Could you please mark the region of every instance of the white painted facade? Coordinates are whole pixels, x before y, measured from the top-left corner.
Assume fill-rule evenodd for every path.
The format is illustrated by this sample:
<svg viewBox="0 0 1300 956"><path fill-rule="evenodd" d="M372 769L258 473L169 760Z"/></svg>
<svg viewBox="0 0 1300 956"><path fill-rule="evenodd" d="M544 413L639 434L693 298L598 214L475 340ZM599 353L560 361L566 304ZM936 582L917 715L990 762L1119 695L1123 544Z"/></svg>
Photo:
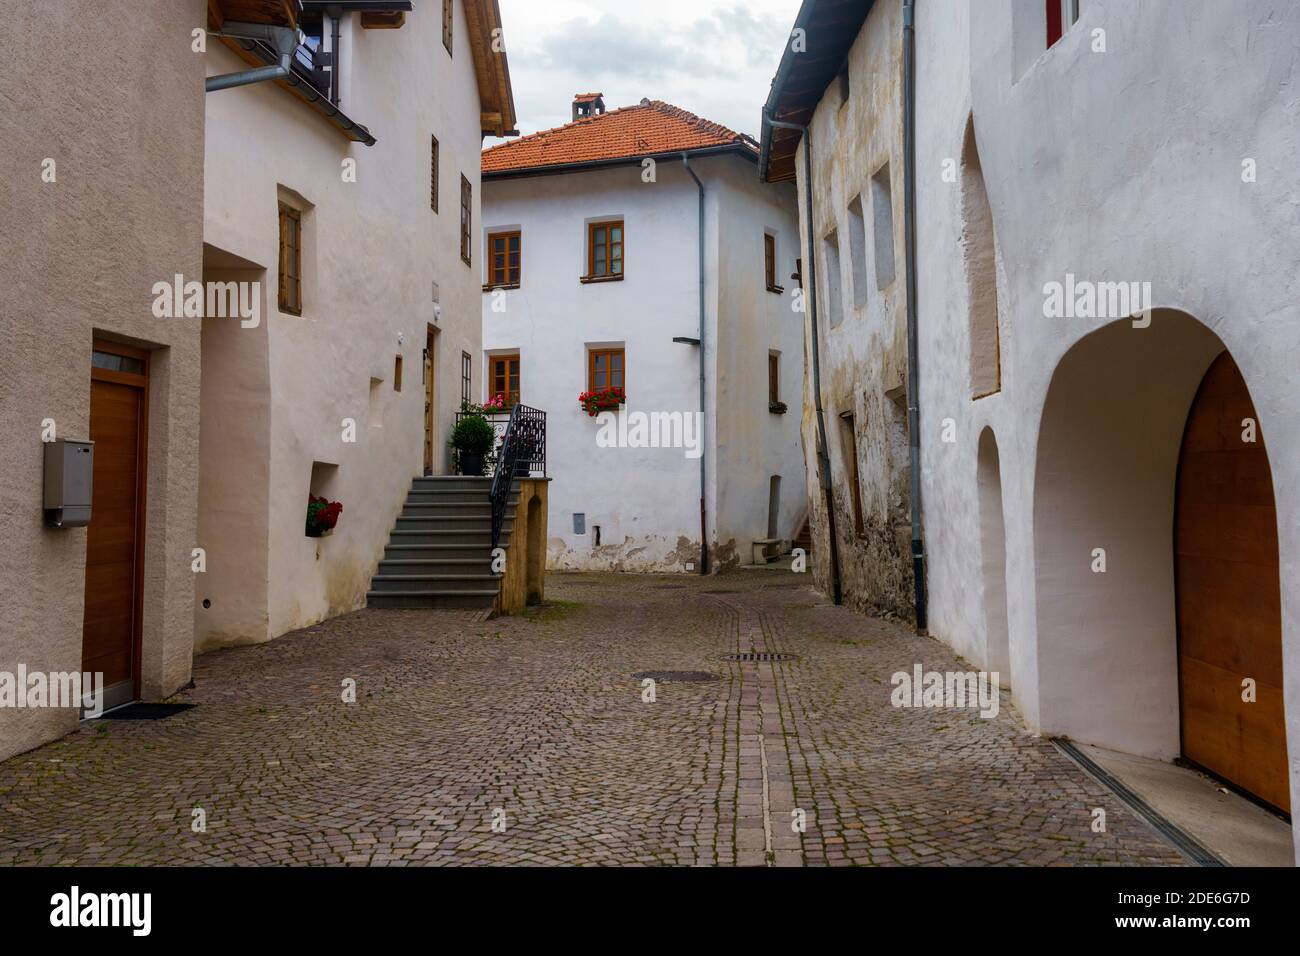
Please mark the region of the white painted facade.
<svg viewBox="0 0 1300 956"><path fill-rule="evenodd" d="M296 97L270 82L207 94L204 218L205 278L261 281L263 323L251 330L222 319L203 320L202 467L199 544L207 550L207 572L197 580L195 649L259 642L364 605L367 587L413 477L423 472L425 391L421 374L427 327L436 328L434 472L450 471L446 438L461 398L461 353L479 357L479 262L463 263L460 253L461 175L473 184L472 231L479 221L480 96L463 4L457 0L451 53L442 44L440 4L417 4L401 29L362 29L359 14L344 14L341 38L340 107L377 138L373 147L351 141ZM304 234L302 316L277 310L279 200L301 208ZM345 509L333 535L316 540L303 535L308 492L341 501ZM209 75L248 69L246 63L213 38L206 56ZM439 140L438 212L431 208L431 135ZM344 178L348 160L355 161L355 182ZM397 356L402 358L401 391L396 390ZM355 442L345 440L349 422L355 422Z"/></svg>
<svg viewBox="0 0 1300 956"><path fill-rule="evenodd" d="M1300 393L1296 210L1300 195L1294 87L1300 11L1270 3L1084 0L1079 21L1051 49L1043 49L1043 3L1005 0L994 4L917 4L918 219L922 453L931 632L979 664L1009 660L1012 697L1033 729L1166 760L1180 752L1172 543L1174 479L1187 409L1206 366L1226 346L1243 372L1268 443L1279 536L1285 709L1293 806L1300 793L1300 569ZM946 157L963 163L963 138L971 115L995 236L1001 391L972 400L968 279L963 248L963 180L945 182L938 172ZM1044 286L1070 273L1084 281L1150 281L1155 312L1149 329L1125 320L1044 318ZM998 495L1005 524L1005 566L996 567L1003 542L989 530ZM1091 571L1094 548L1107 550L1107 573ZM942 442L942 422L955 422L956 442ZM1009 647L999 650L999 623L1004 613Z"/></svg>
<svg viewBox="0 0 1300 956"><path fill-rule="evenodd" d="M483 292L482 317L484 356L519 353L521 402L546 411L550 484L548 567L562 569L653 571L700 570L700 462L680 448L598 448L599 421L579 408L578 395L587 389L587 354L593 345L626 349L627 412L699 412L699 356L697 346L672 342L674 337L698 338L697 187L678 160L658 162L655 182L644 182L639 163L543 176L485 179L483 220L477 256L493 232L517 229L522 233L521 288ZM751 542L768 537L770 478L780 476L777 537L792 539L806 507L797 404L803 367L802 316L792 310L791 274L798 254L793 190L760 184L752 161L732 154L692 159L690 164L705 185L705 345L707 393L703 451L708 468L706 504L711 565L751 564ZM586 285L586 222L621 218L625 229L625 279ZM785 415L768 411L768 351L780 352L781 399L791 407ZM788 287L783 295L767 291L764 279L764 231L777 237L777 279ZM585 516L585 533L575 532L575 513Z"/></svg>

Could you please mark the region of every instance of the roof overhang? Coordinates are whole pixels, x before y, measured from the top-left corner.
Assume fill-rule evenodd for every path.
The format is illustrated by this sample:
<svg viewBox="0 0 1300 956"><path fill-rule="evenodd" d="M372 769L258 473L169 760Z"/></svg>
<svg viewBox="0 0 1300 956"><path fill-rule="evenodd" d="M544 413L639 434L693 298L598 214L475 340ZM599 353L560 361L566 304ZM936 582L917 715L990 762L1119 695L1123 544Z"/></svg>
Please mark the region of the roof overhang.
<svg viewBox="0 0 1300 956"><path fill-rule="evenodd" d="M736 142L723 145L619 157L606 159L493 171L482 171L481 176L483 181L564 174L612 167L640 165L648 158L657 162L678 160L684 154L690 158L697 158L717 155L734 154L756 163L759 156L752 146L744 142Z"/></svg>
<svg viewBox="0 0 1300 956"><path fill-rule="evenodd" d="M518 135L516 128L517 119L507 58L504 46L502 24L498 0L463 0L467 31L473 56L480 103L480 126L483 135L500 137Z"/></svg>
<svg viewBox="0 0 1300 956"><path fill-rule="evenodd" d="M302 5L300 0L207 0L209 23L210 27L219 29L225 21L267 24L278 26L298 27L298 12Z"/></svg>
<svg viewBox="0 0 1300 956"><path fill-rule="evenodd" d="M808 125L828 86L839 72L875 0L803 0L787 42L764 108L765 117L802 126ZM773 128L765 120L762 125L759 165L759 176L768 183L795 180L795 159L801 135L797 130Z"/></svg>

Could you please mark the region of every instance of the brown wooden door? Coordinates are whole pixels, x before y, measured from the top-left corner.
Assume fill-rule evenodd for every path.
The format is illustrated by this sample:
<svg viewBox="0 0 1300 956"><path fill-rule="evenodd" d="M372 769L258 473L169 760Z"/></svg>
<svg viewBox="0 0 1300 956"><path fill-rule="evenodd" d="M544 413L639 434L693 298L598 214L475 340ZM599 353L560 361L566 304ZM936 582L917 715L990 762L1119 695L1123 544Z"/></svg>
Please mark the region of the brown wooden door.
<svg viewBox="0 0 1300 956"><path fill-rule="evenodd" d="M429 328L426 332L426 342L423 372L425 391L424 428L425 426L424 473L429 476L433 473L434 425L435 416L434 411L435 332Z"/></svg>
<svg viewBox="0 0 1300 956"><path fill-rule="evenodd" d="M1290 808L1282 684L1282 654L1277 524L1268 456L1249 393L1237 365L1226 351L1211 364L1192 403L1183 438L1177 485L1175 543L1182 748L1186 758L1286 812ZM1243 701L1243 680L1255 681L1256 702ZM1248 441L1248 421L1254 424L1254 441Z"/></svg>
<svg viewBox="0 0 1300 956"><path fill-rule="evenodd" d="M139 687L141 590L142 583L147 375L147 354L118 346L96 343L91 385L90 438L95 443L91 519L88 525L83 630L83 671L103 673L109 707L136 698Z"/></svg>

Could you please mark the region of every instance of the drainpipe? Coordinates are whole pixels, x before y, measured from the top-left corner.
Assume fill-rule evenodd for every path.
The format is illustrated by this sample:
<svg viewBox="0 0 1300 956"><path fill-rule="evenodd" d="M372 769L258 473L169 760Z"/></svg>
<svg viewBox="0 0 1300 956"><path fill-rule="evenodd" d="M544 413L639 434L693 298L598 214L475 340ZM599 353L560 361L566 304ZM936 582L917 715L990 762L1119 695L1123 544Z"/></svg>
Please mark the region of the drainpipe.
<svg viewBox="0 0 1300 956"><path fill-rule="evenodd" d="M707 448L704 429L707 416L706 398L705 321L705 306L704 215L705 193L703 184L690 165L688 153L682 152L683 166L696 183L698 191L698 209L697 213L698 235L697 241L698 259L699 390L699 399L701 414L700 440L701 444L700 469L701 574L707 574L709 569L706 494L706 468Z"/></svg>
<svg viewBox="0 0 1300 956"><path fill-rule="evenodd" d="M339 52L341 43L340 30L342 11L340 7L330 7L329 12L332 24L330 58L331 84L330 101L337 106L340 98L340 56Z"/></svg>
<svg viewBox="0 0 1300 956"><path fill-rule="evenodd" d="M300 33L294 28L240 22L227 22L215 35L244 40L265 41L275 48L279 64L209 77L206 81L206 93L288 77L294 52L300 41Z"/></svg>
<svg viewBox="0 0 1300 956"><path fill-rule="evenodd" d="M812 354L813 383L818 437L817 455L819 466L819 481L824 493L827 514L833 601L837 605L842 603L842 597L835 516L831 480L831 471L820 380L819 337L816 302L815 229L813 214L813 188L811 154L811 136L807 126L775 120L764 110L763 121L772 127L797 131L801 134L804 147L805 173L805 215L808 241L807 260L802 271L807 278Z"/></svg>
<svg viewBox="0 0 1300 956"><path fill-rule="evenodd" d="M925 586L925 555L922 535L921 464L919 417L919 368L918 347L916 217L915 40L915 0L903 0L903 67L905 94L904 135L905 227L907 302L906 307L908 362L907 390L910 458L911 546L914 580L914 607L918 634L927 633L927 600Z"/></svg>

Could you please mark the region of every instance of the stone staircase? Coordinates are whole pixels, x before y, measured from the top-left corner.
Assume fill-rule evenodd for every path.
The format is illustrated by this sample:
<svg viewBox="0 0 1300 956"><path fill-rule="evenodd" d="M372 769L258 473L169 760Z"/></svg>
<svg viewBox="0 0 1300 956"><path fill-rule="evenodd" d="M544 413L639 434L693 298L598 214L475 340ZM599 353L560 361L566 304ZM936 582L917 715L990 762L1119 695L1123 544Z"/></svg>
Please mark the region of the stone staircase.
<svg viewBox="0 0 1300 956"><path fill-rule="evenodd" d="M812 540L810 528L810 521L806 516L792 543L793 548L800 548L804 550L805 554L812 554Z"/></svg>
<svg viewBox="0 0 1300 956"><path fill-rule="evenodd" d="M416 477L366 597L369 608L489 608L495 604L502 576L492 572L490 477ZM508 550L510 533L518 494L517 482L508 502L499 546Z"/></svg>

